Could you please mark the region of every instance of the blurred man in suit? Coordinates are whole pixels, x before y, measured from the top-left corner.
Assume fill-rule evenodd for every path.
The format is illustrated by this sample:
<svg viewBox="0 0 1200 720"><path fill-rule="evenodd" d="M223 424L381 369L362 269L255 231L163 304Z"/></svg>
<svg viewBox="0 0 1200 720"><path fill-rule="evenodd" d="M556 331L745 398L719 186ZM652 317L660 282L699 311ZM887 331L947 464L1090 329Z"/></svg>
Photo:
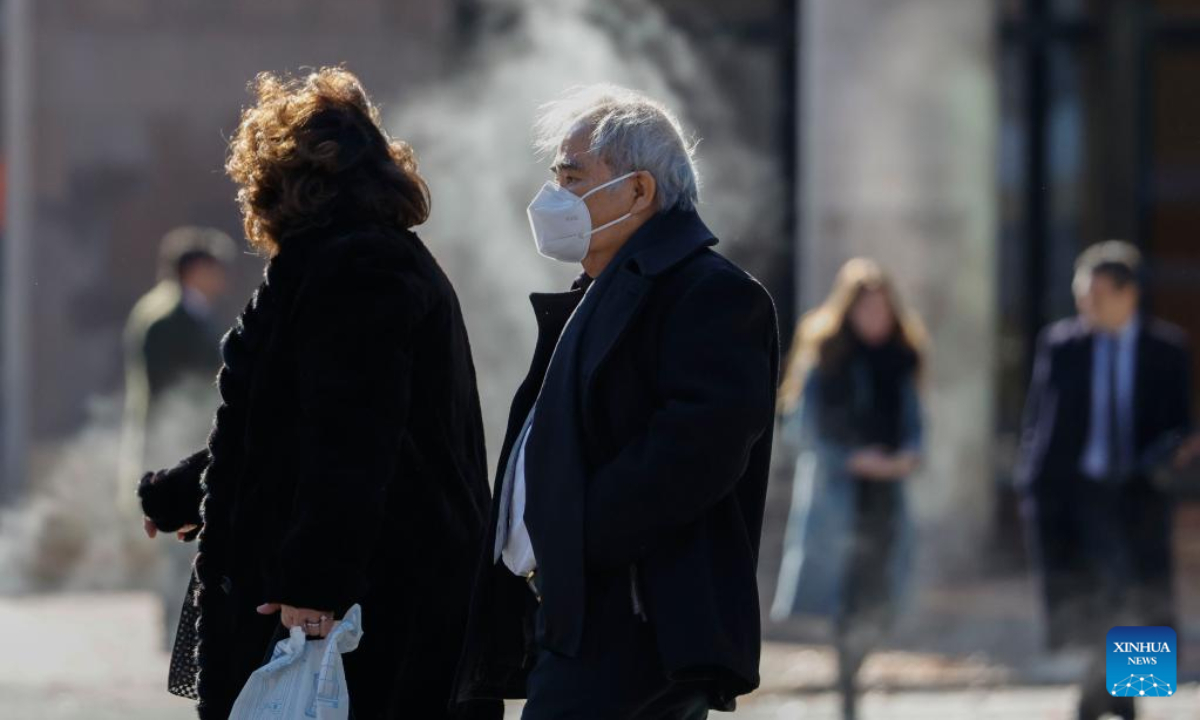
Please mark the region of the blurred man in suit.
<svg viewBox="0 0 1200 720"><path fill-rule="evenodd" d="M165 235L160 247L159 282L135 304L125 327L126 385L125 410L119 473L118 506L126 516L140 520L141 512L136 496L136 482L143 468L165 466L204 442L210 426L214 379L221 364L219 349L221 326L213 317L213 306L226 291L228 263L234 255L234 242L220 230L200 227L178 227ZM179 544L146 556L144 539L134 538L130 546L131 572L158 590L163 600L168 644L174 632L187 583L194 546Z"/></svg>
<svg viewBox="0 0 1200 720"><path fill-rule="evenodd" d="M1107 630L1114 625L1173 625L1171 527L1171 501L1150 479L1157 469L1173 460L1190 427L1190 363L1185 335L1179 328L1140 314L1141 258L1137 248L1125 242L1109 241L1090 247L1078 260L1074 285L1079 315L1046 327L1039 340L1025 418L1018 482L1031 541L1040 570L1051 649L1082 645L1095 653L1085 676L1078 713L1080 720L1092 720L1108 713L1131 720L1135 714L1133 699L1113 697L1106 688L1104 647Z"/></svg>

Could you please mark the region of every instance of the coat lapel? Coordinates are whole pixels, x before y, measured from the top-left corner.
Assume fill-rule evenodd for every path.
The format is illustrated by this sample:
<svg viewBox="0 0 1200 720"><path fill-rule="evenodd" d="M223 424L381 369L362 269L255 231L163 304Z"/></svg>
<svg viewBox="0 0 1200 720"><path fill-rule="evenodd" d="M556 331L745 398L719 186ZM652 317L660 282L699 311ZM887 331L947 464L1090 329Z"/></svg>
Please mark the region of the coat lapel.
<svg viewBox="0 0 1200 720"><path fill-rule="evenodd" d="M589 324L584 345L585 351L582 361L582 378L586 396L591 387L594 375L607 358L629 324L643 304L652 284L651 280L628 267L619 268Z"/></svg>
<svg viewBox="0 0 1200 720"><path fill-rule="evenodd" d="M529 296L537 324L537 339L529 370L514 396L494 482L493 506L498 509L500 496L503 490L506 466L520 431L535 401L544 379L555 347L569 318L578 305L584 294L582 289L576 287L569 291L561 293L534 293Z"/></svg>
<svg viewBox="0 0 1200 720"><path fill-rule="evenodd" d="M1145 429L1149 426L1149 414L1152 409L1152 405L1141 400L1149 395L1148 389L1153 382L1153 368L1151 362L1151 351L1149 338L1146 332L1146 321L1142 320L1137 331L1133 387L1131 400L1134 411L1133 443L1135 456L1133 460L1137 461L1143 451L1147 440Z"/></svg>
<svg viewBox="0 0 1200 720"><path fill-rule="evenodd" d="M1081 338L1078 350L1079 356L1075 366L1078 370L1078 390L1083 421L1085 444L1086 440L1087 427L1090 422L1093 400L1093 378L1096 335L1094 331L1088 330Z"/></svg>
<svg viewBox="0 0 1200 720"><path fill-rule="evenodd" d="M653 285L654 279L703 248L715 245L717 240L695 212L674 210L659 214L648 222L628 241L626 246L605 272L614 274L607 284L587 328L581 363L585 416L595 377L642 306Z"/></svg>

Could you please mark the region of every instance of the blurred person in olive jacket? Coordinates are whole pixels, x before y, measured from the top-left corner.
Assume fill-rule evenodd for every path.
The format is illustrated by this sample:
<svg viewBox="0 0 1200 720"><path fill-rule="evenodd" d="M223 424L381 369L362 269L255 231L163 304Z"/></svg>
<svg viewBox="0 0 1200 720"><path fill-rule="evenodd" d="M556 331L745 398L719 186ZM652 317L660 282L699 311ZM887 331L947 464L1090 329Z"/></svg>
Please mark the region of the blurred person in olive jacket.
<svg viewBox="0 0 1200 720"><path fill-rule="evenodd" d="M165 235L159 249L160 282L137 301L129 316L124 334L126 376L125 401L118 477L117 504L125 519L140 518L135 489L128 479L138 477L143 468L166 465L204 442L211 424L211 404L215 398L214 380L220 367L219 340L221 331L214 317L214 306L227 291L227 265L234 255L234 242L222 231L210 228L187 226L174 229ZM169 648L173 640L194 554L190 547L169 543L147 548L144 543L129 543L127 557L131 576L154 587L163 602L164 638Z"/></svg>

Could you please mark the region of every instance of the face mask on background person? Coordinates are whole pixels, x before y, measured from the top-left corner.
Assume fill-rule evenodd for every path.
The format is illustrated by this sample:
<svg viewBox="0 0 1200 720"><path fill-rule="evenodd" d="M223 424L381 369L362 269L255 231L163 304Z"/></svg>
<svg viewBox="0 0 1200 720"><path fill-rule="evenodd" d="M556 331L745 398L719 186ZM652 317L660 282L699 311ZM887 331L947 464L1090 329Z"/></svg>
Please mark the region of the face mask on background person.
<svg viewBox="0 0 1200 720"><path fill-rule="evenodd" d="M628 213L597 228L593 228L590 213L584 200L598 191L635 175L634 171L604 183L579 196L550 181L546 182L528 206L527 211L538 252L545 257L568 263L579 263L587 256L592 235L631 217L633 213Z"/></svg>

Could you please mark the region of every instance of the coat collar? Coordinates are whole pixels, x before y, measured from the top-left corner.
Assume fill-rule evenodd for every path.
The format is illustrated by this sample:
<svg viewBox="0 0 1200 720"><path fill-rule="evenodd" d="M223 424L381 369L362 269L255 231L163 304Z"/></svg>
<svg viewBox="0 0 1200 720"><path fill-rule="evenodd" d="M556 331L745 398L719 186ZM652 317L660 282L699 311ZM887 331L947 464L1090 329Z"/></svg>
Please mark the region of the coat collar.
<svg viewBox="0 0 1200 720"><path fill-rule="evenodd" d="M643 225L630 239L596 281L605 286L597 306L589 321L582 359L583 398L585 407L584 417L586 423L590 416L586 411L597 371L603 364L633 318L638 314L657 276L676 266L703 248L716 244L717 240L693 210L672 210L657 214Z"/></svg>
<svg viewBox="0 0 1200 720"><path fill-rule="evenodd" d="M659 212L635 232L601 275L608 273L625 277L624 281L617 279L617 283L643 285L639 280L652 278L672 268L701 248L714 246L719 242L694 210L675 210ZM539 327L539 337L546 336L557 339L568 318L582 298L586 289L596 280L581 272L569 291L554 293L531 293L530 298ZM635 294L642 294L639 286Z"/></svg>
<svg viewBox="0 0 1200 720"><path fill-rule="evenodd" d="M667 271L700 249L716 245L718 241L695 210L672 209L660 212L643 224L627 242L627 248L617 256L625 258L619 265L630 267L644 277L654 277Z"/></svg>

